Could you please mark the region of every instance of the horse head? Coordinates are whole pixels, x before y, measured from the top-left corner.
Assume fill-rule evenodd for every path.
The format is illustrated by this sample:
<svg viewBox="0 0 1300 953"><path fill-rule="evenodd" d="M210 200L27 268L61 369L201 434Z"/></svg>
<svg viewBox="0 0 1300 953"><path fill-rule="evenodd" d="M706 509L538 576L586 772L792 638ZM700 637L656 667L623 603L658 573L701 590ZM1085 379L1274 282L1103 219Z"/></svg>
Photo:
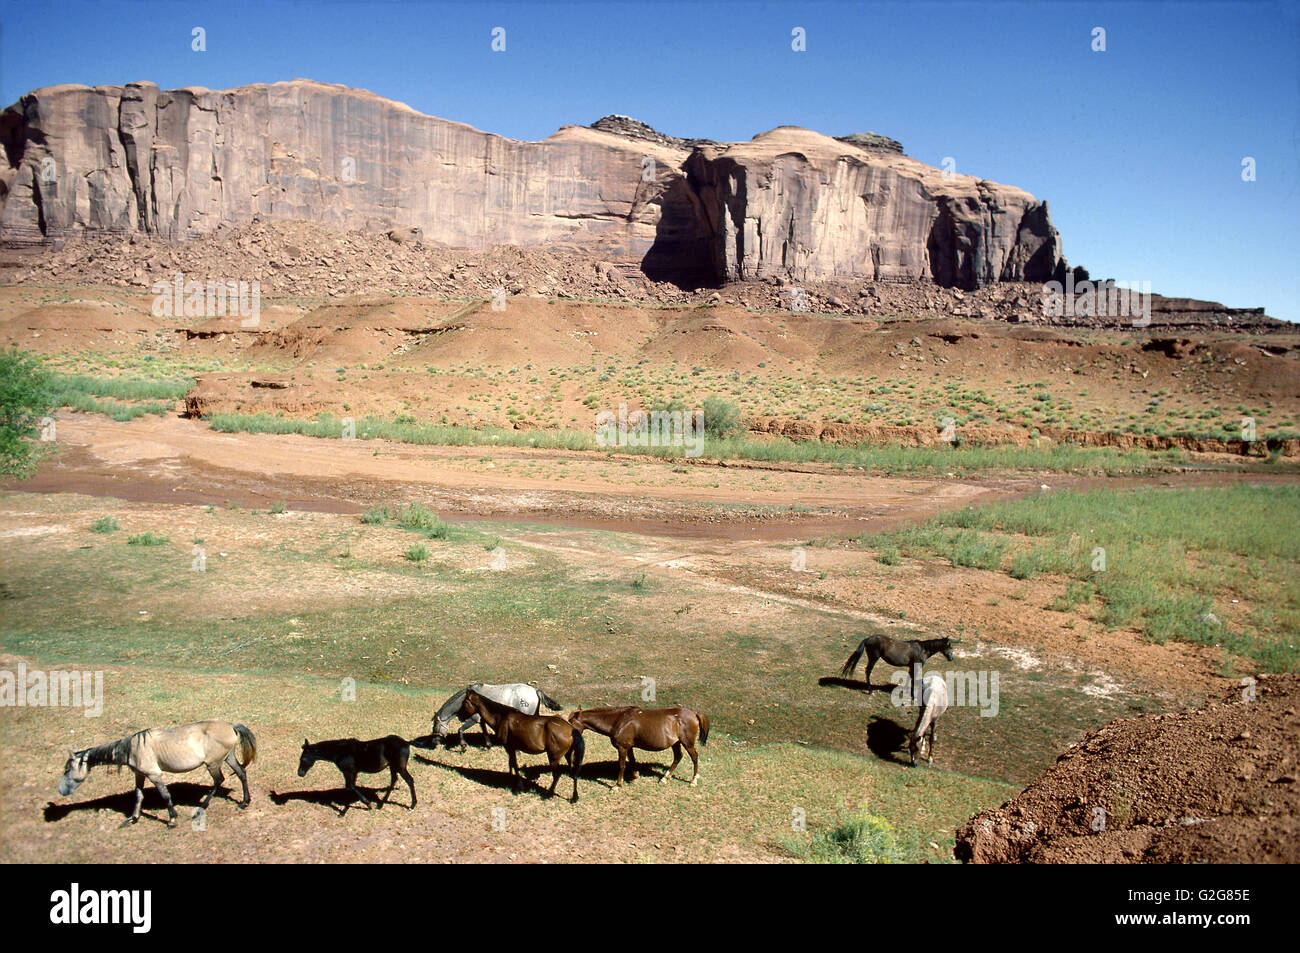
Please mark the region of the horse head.
<svg viewBox="0 0 1300 953"><path fill-rule="evenodd" d="M298 775L300 778L305 776L318 759L317 753L311 749L311 745L305 737L298 767Z"/></svg>
<svg viewBox="0 0 1300 953"><path fill-rule="evenodd" d="M950 638L943 638L941 641L941 645L940 650L947 660L954 661L953 642Z"/></svg>
<svg viewBox="0 0 1300 953"><path fill-rule="evenodd" d="M63 776L58 787L59 794L63 796L70 796L88 775L87 751L76 752L72 751L66 762Z"/></svg>
<svg viewBox="0 0 1300 953"><path fill-rule="evenodd" d="M922 752L925 741L923 735L918 735L915 729L907 732L907 744L911 765L915 766L917 762L917 755Z"/></svg>

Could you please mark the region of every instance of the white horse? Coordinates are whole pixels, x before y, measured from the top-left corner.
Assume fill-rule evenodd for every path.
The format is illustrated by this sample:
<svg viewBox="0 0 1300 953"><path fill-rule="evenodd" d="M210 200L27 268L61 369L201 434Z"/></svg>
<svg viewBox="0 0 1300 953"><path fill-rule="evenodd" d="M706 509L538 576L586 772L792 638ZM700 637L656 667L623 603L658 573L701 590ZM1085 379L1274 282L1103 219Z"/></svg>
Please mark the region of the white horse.
<svg viewBox="0 0 1300 953"><path fill-rule="evenodd" d="M946 683L941 675L931 674L924 677L922 684L922 706L915 728L907 734L909 753L912 765L916 765L918 753L923 749L929 765L933 765L933 750L935 735L935 726L939 718L949 708L949 698ZM929 734L928 743L924 736L928 730Z"/></svg>
<svg viewBox="0 0 1300 953"><path fill-rule="evenodd" d="M563 706L536 687L523 683L494 684L474 683L449 698L440 708L433 720L434 734L437 741L444 743L449 732L450 720L457 715L463 704L468 691L472 690L491 700L514 708L525 714L534 715L541 714L541 705L558 712ZM476 724L481 726L486 747L491 747L491 738L486 725L477 713L460 722L457 734L461 751L465 751L464 730Z"/></svg>

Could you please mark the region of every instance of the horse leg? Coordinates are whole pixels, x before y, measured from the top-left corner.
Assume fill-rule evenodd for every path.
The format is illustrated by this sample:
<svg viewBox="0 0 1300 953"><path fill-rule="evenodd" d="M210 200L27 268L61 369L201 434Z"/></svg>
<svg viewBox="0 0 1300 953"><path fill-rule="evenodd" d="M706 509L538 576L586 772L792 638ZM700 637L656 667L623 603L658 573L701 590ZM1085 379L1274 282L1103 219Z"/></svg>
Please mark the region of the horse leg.
<svg viewBox="0 0 1300 953"><path fill-rule="evenodd" d="M927 753L927 760L929 765L933 765L933 755L935 739L935 731L938 719L936 718L931 724L929 732L929 749Z"/></svg>
<svg viewBox="0 0 1300 953"><path fill-rule="evenodd" d="M416 794L412 776L404 765L398 769L401 776L406 782L410 791L412 801L411 808L413 810L417 803Z"/></svg>
<svg viewBox="0 0 1300 953"><path fill-rule="evenodd" d="M356 786L357 772L354 768L353 770L344 772L345 785L348 790L355 794L359 801L364 805L367 810L371 810L369 799Z"/></svg>
<svg viewBox="0 0 1300 953"><path fill-rule="evenodd" d="M630 770L627 780L629 784L635 781L638 776L638 768L635 759L635 747L628 748L628 763Z"/></svg>
<svg viewBox="0 0 1300 953"><path fill-rule="evenodd" d="M173 828L177 826L177 813L174 807L172 799L167 787L163 782L161 774L150 778L158 791L162 794L169 816L168 826Z"/></svg>
<svg viewBox="0 0 1300 953"><path fill-rule="evenodd" d="M864 679L869 689L871 686L871 677L872 671L879 657L872 655L869 657Z"/></svg>
<svg viewBox="0 0 1300 953"><path fill-rule="evenodd" d="M693 787L697 786L699 770L698 756L696 746L692 743L685 749L692 759L693 765L693 775L690 784Z"/></svg>
<svg viewBox="0 0 1300 953"><path fill-rule="evenodd" d="M523 778L518 766L516 751L512 748L508 748L509 766L509 773L515 777L515 782L513 790L513 794L518 794L523 784Z"/></svg>
<svg viewBox="0 0 1300 953"><path fill-rule="evenodd" d="M221 785L223 778L220 760L214 764L210 764L206 766L213 780L213 787L202 799L199 806L200 811L206 810L211 799Z"/></svg>
<svg viewBox="0 0 1300 953"><path fill-rule="evenodd" d="M492 746L491 739L486 721L481 718L479 722L482 732L485 750L489 750Z"/></svg>
<svg viewBox="0 0 1300 953"><path fill-rule="evenodd" d="M666 784L673 776L682 756L682 745L680 741L673 744L672 749L674 753L674 759L669 770L660 780L660 784Z"/></svg>
<svg viewBox="0 0 1300 953"><path fill-rule="evenodd" d="M548 797L554 796L563 770L563 760L556 752L548 751L548 754L553 777L553 782L548 792Z"/></svg>
<svg viewBox="0 0 1300 953"><path fill-rule="evenodd" d="M243 800L239 805L240 809L246 808L251 802L251 796L248 785L245 769L239 763L235 753L236 749L232 749L226 759L226 763L230 765L241 783L243 791Z"/></svg>
<svg viewBox="0 0 1300 953"><path fill-rule="evenodd" d="M395 786L398 776L396 765L393 763L389 763L390 773L390 786L385 792L382 798L378 799L378 807L381 808L387 803Z"/></svg>
<svg viewBox="0 0 1300 953"><path fill-rule="evenodd" d="M119 826L124 827L132 825L138 822L144 795L144 787L145 779L144 775L136 774L136 800L134 809L125 821Z"/></svg>

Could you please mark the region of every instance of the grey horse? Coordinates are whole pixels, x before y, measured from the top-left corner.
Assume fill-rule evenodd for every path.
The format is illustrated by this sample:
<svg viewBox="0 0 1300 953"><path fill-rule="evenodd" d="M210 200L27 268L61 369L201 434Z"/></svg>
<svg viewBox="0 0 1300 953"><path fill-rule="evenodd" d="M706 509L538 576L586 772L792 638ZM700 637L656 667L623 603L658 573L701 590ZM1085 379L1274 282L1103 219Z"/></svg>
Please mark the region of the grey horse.
<svg viewBox="0 0 1300 953"><path fill-rule="evenodd" d="M525 683L492 684L474 683L450 697L439 709L433 720L433 733L437 741L445 743L450 730L450 722L460 709L468 691L472 690L493 701L510 706L525 714L539 715L543 706L558 712L563 706L540 689ZM465 751L464 730L476 724L481 726L486 747L491 747L491 738L487 728L478 714L474 714L460 723L457 733L457 738L461 751Z"/></svg>

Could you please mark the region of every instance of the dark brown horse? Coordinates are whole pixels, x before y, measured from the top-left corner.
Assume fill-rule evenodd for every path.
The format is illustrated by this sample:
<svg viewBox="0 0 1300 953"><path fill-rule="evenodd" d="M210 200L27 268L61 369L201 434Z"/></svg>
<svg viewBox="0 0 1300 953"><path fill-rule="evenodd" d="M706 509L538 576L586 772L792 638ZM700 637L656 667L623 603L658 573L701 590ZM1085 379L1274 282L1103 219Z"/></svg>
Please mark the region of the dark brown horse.
<svg viewBox="0 0 1300 953"><path fill-rule="evenodd" d="M635 780L637 771L633 750L661 751L671 747L675 757L669 770L659 781L663 785L672 777L681 759L683 746L692 758L694 769L690 786L696 786L699 774L699 764L696 741L706 745L710 726L708 716L703 712L681 707L653 710L647 710L634 707L579 709L569 716L569 723L578 728L589 728L609 737L619 756L617 787L622 787L625 767L630 760L632 771L629 780Z"/></svg>
<svg viewBox="0 0 1300 953"><path fill-rule="evenodd" d="M414 809L417 803L413 779L407 768L411 743L394 734L364 742L354 738L329 740L312 743L304 739L298 772L299 778L304 777L317 761L327 761L335 764L343 775L346 789L356 796L366 809L370 810L371 801L356 785L357 773L376 773L387 767L390 771L390 784L383 797L376 800L377 807L382 808L391 795L399 776L407 782L412 799L410 807Z"/></svg>
<svg viewBox="0 0 1300 953"><path fill-rule="evenodd" d="M578 801L577 781L586 748L581 731L558 716L527 715L510 706L493 701L469 689L458 715L462 721L476 715L508 752L510 773L516 778L514 791L518 793L524 781L517 762L517 751L534 754L547 753L553 779L547 796L554 796L562 770L561 761L570 763L573 780L572 802Z"/></svg>
<svg viewBox="0 0 1300 953"><path fill-rule="evenodd" d="M891 665L908 668L911 680L909 690L915 695L922 666L934 654L942 653L949 661L953 661L952 641L948 638L903 641L879 635L863 639L841 669L841 678L850 678L865 653L868 659L865 680L869 687L872 668L882 658Z"/></svg>

